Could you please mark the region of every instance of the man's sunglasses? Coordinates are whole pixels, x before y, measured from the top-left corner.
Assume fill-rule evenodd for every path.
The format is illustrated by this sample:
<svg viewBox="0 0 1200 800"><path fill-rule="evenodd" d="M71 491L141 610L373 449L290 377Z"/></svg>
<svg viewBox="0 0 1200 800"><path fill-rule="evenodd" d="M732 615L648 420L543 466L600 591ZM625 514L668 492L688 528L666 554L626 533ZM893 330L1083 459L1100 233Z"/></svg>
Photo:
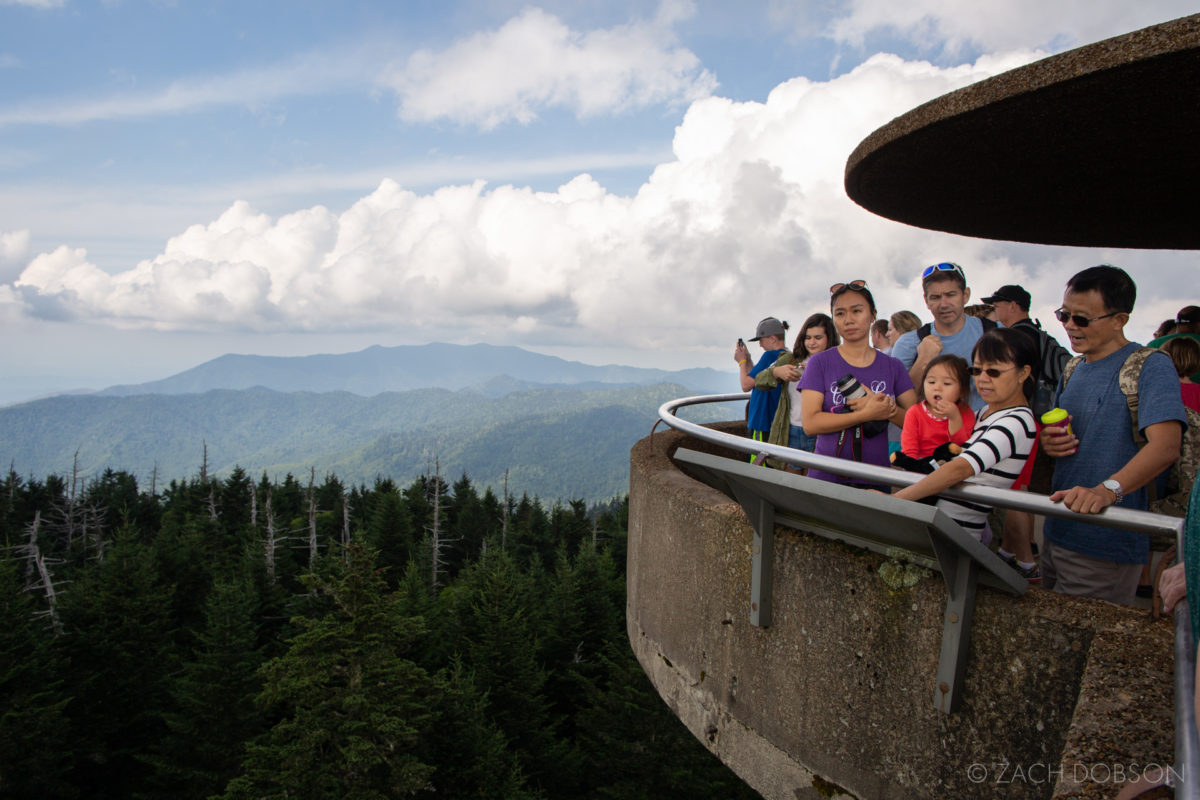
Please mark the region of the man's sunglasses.
<svg viewBox="0 0 1200 800"><path fill-rule="evenodd" d="M955 272L962 278L965 284L965 274L960 266L951 262L943 262L926 267L921 276L923 280L939 272Z"/></svg>
<svg viewBox="0 0 1200 800"><path fill-rule="evenodd" d="M982 374L986 374L990 378L995 379L1000 377L1004 373L1016 369L1016 366L1004 369L992 368L983 368L975 366L968 367L968 373L973 377L977 377Z"/></svg>
<svg viewBox="0 0 1200 800"><path fill-rule="evenodd" d="M1122 312L1113 312L1095 317L1089 318L1076 314L1071 314L1061 307L1054 311L1054 315L1060 323L1065 324L1069 321L1073 322L1076 327L1085 328L1092 322L1114 316Z"/></svg>
<svg viewBox="0 0 1200 800"><path fill-rule="evenodd" d="M862 279L857 279L849 282L844 282L836 283L830 286L830 293L833 295L848 289L865 289L868 283Z"/></svg>

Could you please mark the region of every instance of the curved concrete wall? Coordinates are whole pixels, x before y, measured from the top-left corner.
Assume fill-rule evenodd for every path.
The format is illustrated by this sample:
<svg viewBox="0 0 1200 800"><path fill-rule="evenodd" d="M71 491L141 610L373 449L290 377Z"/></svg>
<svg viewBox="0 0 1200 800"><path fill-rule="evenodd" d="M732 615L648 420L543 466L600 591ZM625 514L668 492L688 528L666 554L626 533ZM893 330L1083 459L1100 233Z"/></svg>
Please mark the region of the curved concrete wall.
<svg viewBox="0 0 1200 800"><path fill-rule="evenodd" d="M663 699L697 737L764 797L792 800L803 797L1113 797L1130 776L1173 760L1172 629L1166 620L1151 620L1144 611L1032 589L1021 599L980 588L961 709L945 716L932 704L946 594L940 573L898 565L874 554L782 527L776 532L774 620L770 629L749 624L751 527L733 500L682 473L668 457L679 445L712 452L711 446L670 430L640 441L631 452L627 625L632 648Z"/></svg>

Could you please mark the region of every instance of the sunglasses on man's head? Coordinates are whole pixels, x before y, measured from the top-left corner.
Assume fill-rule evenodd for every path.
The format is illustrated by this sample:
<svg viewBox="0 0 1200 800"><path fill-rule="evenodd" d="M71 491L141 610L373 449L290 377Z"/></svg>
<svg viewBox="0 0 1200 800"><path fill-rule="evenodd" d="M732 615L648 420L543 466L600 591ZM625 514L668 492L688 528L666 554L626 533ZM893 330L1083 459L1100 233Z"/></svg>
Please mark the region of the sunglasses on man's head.
<svg viewBox="0 0 1200 800"><path fill-rule="evenodd" d="M951 262L943 262L926 267L921 276L923 280L938 272L955 272L965 281L965 274L960 266Z"/></svg>
<svg viewBox="0 0 1200 800"><path fill-rule="evenodd" d="M1016 366L1004 369L994 368L983 368L975 366L968 367L968 373L973 377L977 377L982 374L985 374L989 377L994 379L999 377L1004 373L1016 369Z"/></svg>
<svg viewBox="0 0 1200 800"><path fill-rule="evenodd" d="M830 291L831 295L836 294L846 289L859 289L866 288L867 282L862 279L858 279L848 282L844 282L836 283L830 286Z"/></svg>
<svg viewBox="0 0 1200 800"><path fill-rule="evenodd" d="M1087 327L1092 322L1114 316L1122 312L1113 312L1095 317L1089 318L1076 314L1071 314L1061 307L1054 311L1054 315L1060 323L1065 324L1069 321L1073 322L1076 327L1083 328Z"/></svg>

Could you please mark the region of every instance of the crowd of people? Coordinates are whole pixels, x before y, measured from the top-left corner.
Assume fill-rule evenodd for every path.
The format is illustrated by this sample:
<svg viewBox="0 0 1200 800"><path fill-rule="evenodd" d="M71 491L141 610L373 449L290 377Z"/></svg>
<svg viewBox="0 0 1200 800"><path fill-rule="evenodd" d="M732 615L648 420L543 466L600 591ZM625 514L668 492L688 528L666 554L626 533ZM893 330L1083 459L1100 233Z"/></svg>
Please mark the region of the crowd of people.
<svg viewBox="0 0 1200 800"><path fill-rule="evenodd" d="M1037 491L1081 514L1096 514L1111 506L1147 510L1152 489L1164 490L1167 469L1179 461L1190 409L1200 410L1200 307L1187 306L1161 327L1148 350L1124 336L1137 298L1135 282L1122 269L1102 264L1071 276L1056 314L1075 357L1028 315L1033 299L1021 285L1005 285L973 307L964 269L947 261L922 271L923 301L933 320L924 324L912 311L899 311L882 320L866 280L831 284L829 312L810 315L787 350L788 323L772 316L760 321L753 338L765 351L756 362L740 338L735 350L743 391L749 391L748 428L755 439L833 457L925 473L920 480L893 493L903 499L934 503L986 545L991 537L990 508L937 495L965 480L989 486ZM1040 551L1035 544L1033 515L1010 510L1005 514L997 554L1022 576L1051 590L1131 604L1148 579L1149 545L1147 536L1072 518L1046 517ZM887 493L889 488L811 467L807 476Z"/></svg>

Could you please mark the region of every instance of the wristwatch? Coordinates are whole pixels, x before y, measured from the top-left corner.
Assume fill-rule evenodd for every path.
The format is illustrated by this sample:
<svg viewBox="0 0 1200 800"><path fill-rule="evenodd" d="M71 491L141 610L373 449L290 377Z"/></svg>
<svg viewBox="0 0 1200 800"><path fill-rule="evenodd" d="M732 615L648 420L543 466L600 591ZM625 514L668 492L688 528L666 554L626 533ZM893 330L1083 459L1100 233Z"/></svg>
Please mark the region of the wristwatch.
<svg viewBox="0 0 1200 800"><path fill-rule="evenodd" d="M1119 503L1123 496L1123 490L1121 484L1116 480L1111 478L1102 481L1101 485L1115 494L1116 498L1114 504Z"/></svg>

